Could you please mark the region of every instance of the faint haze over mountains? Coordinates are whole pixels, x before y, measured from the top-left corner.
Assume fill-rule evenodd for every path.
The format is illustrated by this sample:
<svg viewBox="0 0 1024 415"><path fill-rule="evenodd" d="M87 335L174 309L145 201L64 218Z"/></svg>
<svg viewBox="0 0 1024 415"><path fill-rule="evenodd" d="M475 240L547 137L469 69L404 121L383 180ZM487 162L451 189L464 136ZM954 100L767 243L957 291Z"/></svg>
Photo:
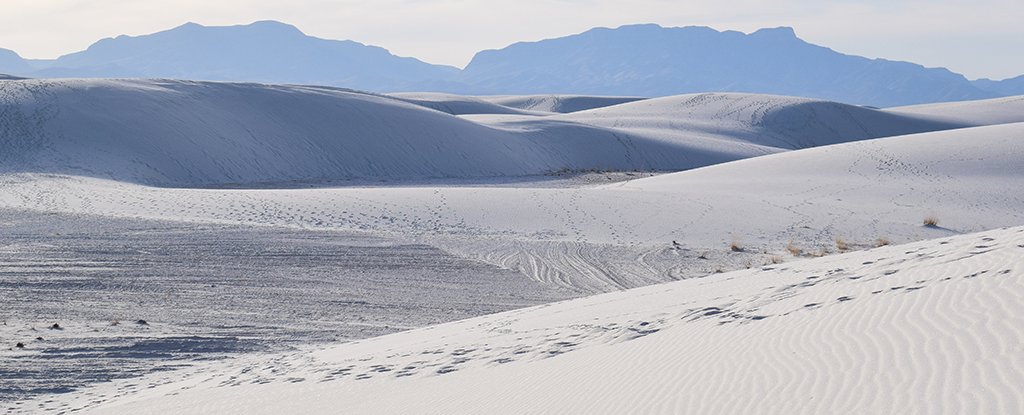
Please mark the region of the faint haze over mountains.
<svg viewBox="0 0 1024 415"><path fill-rule="evenodd" d="M396 56L382 48L346 40L329 40L308 36L293 26L273 21L262 21L247 25L206 27L193 23L145 36L122 36L100 40L87 49L51 60L27 60L8 50L0 50L0 73L33 77L139 77L329 85L380 92L431 91L470 94L521 94L554 93L608 95L661 96L707 91L763 93L812 97L880 107L1024 94L1024 76L1003 81L972 80L943 68L927 68L917 64L848 55L802 41L790 27L764 29L748 34L701 27L668 28L650 24L594 29L578 34L535 42L520 42L498 50L480 51L464 69L427 63L413 58Z"/></svg>
<svg viewBox="0 0 1024 415"><path fill-rule="evenodd" d="M523 0L503 2L488 0L292 0L284 3L279 0L176 0L172 2L121 0L4 1L0 21L0 46L17 51L25 58L48 59L86 48L94 40L121 35L144 35L192 21L209 26L272 20L287 22L300 27L305 33L325 39L352 39L369 44L385 46L396 55L413 56L430 63L464 67L476 52L522 41L552 38L600 27L615 27L638 23L656 23L668 27L698 25L750 33L765 27L791 26L808 42L827 46L852 55L916 62L929 67L945 67L971 78L1005 79L1024 73L1024 55L1015 52L1024 42L1024 3L1019 0L824 0L731 0L629 0Z"/></svg>

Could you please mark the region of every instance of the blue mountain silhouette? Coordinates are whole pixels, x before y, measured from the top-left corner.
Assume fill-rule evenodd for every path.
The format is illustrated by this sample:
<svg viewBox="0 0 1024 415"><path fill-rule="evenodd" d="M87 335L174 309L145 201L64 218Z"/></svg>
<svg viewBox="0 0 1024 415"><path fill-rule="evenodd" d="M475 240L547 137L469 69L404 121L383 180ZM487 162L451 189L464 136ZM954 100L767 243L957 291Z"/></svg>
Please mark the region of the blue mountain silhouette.
<svg viewBox="0 0 1024 415"><path fill-rule="evenodd" d="M1024 94L1024 77L1002 81L972 80L943 68L928 68L912 63L848 55L803 41L788 27L764 29L748 34L701 27L663 27L652 24L593 29L579 34L534 42L520 42L501 49L479 52L465 69L429 64L413 58L395 56L382 48L345 40L327 40L309 36L293 26L273 21L260 21L248 25L211 27L191 23L145 36L122 36L101 40L83 51L47 61L27 61L10 51L0 49L0 73L36 77L105 77L168 78L327 85L382 92L407 91L448 92L466 94L580 94L638 96L663 96L696 92L749 92L810 97L881 107Z"/></svg>

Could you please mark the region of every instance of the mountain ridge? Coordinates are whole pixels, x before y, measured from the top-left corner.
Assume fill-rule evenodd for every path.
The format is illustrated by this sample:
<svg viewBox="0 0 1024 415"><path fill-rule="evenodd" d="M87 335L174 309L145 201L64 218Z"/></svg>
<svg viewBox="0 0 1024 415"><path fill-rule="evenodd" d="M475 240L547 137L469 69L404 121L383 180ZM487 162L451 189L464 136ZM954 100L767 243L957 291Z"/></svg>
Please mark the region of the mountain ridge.
<svg viewBox="0 0 1024 415"><path fill-rule="evenodd" d="M945 68L931 68L909 62L849 55L802 40L791 26L764 28L748 33L731 30L720 31L706 26L665 27L651 23L596 28L566 36L514 43L502 48L479 51L465 68L429 64L414 58L395 55L383 48L348 40L330 40L307 35L295 26L271 20L263 20L244 25L210 26L189 22L167 30L139 36L124 35L98 40L84 50L67 54L52 60L26 60L11 51L0 49L0 73L29 77L160 78L336 86L379 92L421 91L479 95L517 95L552 94L622 96L665 96L704 92L740 92L809 97L879 107L993 98L1024 93L1024 76L1003 81L971 80Z"/></svg>
<svg viewBox="0 0 1024 415"><path fill-rule="evenodd" d="M997 95L977 89L967 79L944 68L928 68L912 63L847 55L801 40L790 27L766 28L747 34L735 31L718 31L709 27L695 26L666 28L652 23L611 28L596 28L574 35L531 42L519 42L502 49L479 52L462 73L464 81L483 90L476 92L510 94L555 93L662 96L709 91L761 93L818 98L874 106L893 106L929 102L991 98Z"/></svg>
<svg viewBox="0 0 1024 415"><path fill-rule="evenodd" d="M333 85L337 86L354 85L362 89L380 90L399 89L414 82L445 78L456 72L456 68L429 64L416 59L393 55L385 49L349 40L329 40L306 35L294 26L274 21L263 20L245 25L225 26L205 26L190 22L167 30L140 36L123 35L98 41L82 51L66 54L54 60L35 64L39 68L29 75L40 77L100 77L167 78L221 81Z"/></svg>

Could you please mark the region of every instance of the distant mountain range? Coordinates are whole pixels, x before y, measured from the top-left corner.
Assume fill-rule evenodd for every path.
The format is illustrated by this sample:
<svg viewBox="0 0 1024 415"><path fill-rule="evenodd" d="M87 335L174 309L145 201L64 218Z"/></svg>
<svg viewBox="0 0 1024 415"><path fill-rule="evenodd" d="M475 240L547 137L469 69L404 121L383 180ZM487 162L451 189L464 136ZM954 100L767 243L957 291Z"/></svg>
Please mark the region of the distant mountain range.
<svg viewBox="0 0 1024 415"><path fill-rule="evenodd" d="M7 49L0 48L0 73L9 74L25 74L34 72L34 68L30 65L15 52Z"/></svg>
<svg viewBox="0 0 1024 415"><path fill-rule="evenodd" d="M577 35L537 42L519 43L500 50L479 52L462 74L462 79L479 91L486 93L505 93L511 89L523 94L540 92L655 96L709 91L750 92L810 97L877 106L891 106L916 103L986 98L992 95L975 87L964 77L944 69L931 69L914 64L846 55L799 40L790 28L763 29L748 35L733 31L720 32L706 27L665 28L655 25L635 25L611 29L594 29Z"/></svg>
<svg viewBox="0 0 1024 415"><path fill-rule="evenodd" d="M502 49L479 52L465 69L431 64L412 58L395 56L384 49L346 40L327 40L308 36L293 26L270 20L239 26L208 27L190 23L165 31L143 36L122 36L100 40L85 50L50 60L27 60L6 49L0 49L0 73L30 77L93 77L170 78L326 85L381 92L408 91L450 92L464 94L572 94L662 96L696 92L749 92L810 97L878 107L977 99L1024 94L1024 76L1002 81L972 80L943 68L926 68L917 64L847 55L800 40L790 28L763 29L750 34L699 27L666 28L653 24L594 29L562 38L514 44Z"/></svg>
<svg viewBox="0 0 1024 415"><path fill-rule="evenodd" d="M37 77L170 78L181 79L331 85L379 91L412 88L429 81L448 78L460 72L457 68L424 63L416 59L396 56L381 48L350 41L326 40L308 36L293 26L273 21L262 21L243 26L207 27L190 23L169 30L142 36L122 36L100 40L83 51L65 55L50 61L22 61L9 70L0 59L0 73ZM26 63L34 66L35 70L27 72L23 69Z"/></svg>
<svg viewBox="0 0 1024 415"><path fill-rule="evenodd" d="M1000 81L995 81L988 79L981 79L971 82L978 88L993 93L1004 96L1009 96L1024 95L1024 75Z"/></svg>

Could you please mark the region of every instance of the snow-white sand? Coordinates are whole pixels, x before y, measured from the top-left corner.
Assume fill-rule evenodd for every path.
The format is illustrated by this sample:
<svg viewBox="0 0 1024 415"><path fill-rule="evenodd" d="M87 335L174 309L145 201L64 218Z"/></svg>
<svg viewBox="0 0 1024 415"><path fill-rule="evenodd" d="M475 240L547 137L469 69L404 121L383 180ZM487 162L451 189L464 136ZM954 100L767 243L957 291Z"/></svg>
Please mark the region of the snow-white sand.
<svg viewBox="0 0 1024 415"><path fill-rule="evenodd" d="M635 102L606 108L595 114L578 113L552 117L525 115L522 121L503 119L493 123L448 114L394 98L331 88L155 80L27 80L0 82L0 137L2 172L60 173L161 186L186 187L234 186L261 187L340 180L416 180L445 178L482 179L597 170L632 171L676 171L798 148L893 135L950 128L958 125L825 102L779 97L735 94L712 94L671 98L684 101L682 106L665 99Z"/></svg>
<svg viewBox="0 0 1024 415"><path fill-rule="evenodd" d="M928 104L890 108L886 110L892 113L962 124L977 125L988 125L1008 123L1024 122L1024 96L1007 97L984 100Z"/></svg>
<svg viewBox="0 0 1024 415"><path fill-rule="evenodd" d="M73 227L115 226L174 230L167 247L194 256L198 245L187 245L189 226L205 239L226 235L224 246L197 260L259 264L260 243L236 244L249 231L260 241L314 230L324 232L301 243L337 261L320 266L297 259L265 282L311 266L323 272L370 261L381 268L353 279L354 313L391 312L377 304L408 304L440 313L452 302L445 292L423 289L423 299L408 296L416 288L375 296L395 258L421 251L440 261L462 261L451 273L473 270L501 279L517 272L530 280L519 297L516 282L503 279L500 291L454 277L441 289L475 294L461 316L554 298L613 293L348 344L270 356L251 356L99 386L4 408L28 413L86 404L117 412L240 412L350 409L354 412L525 412L577 410L611 412L1021 412L1021 397L1005 386L1020 383L1020 305L1020 230L985 231L1024 224L1024 123L1013 123L1018 101L1008 99L929 107L878 110L816 100L748 94L699 94L635 101L563 114L511 107L482 98L419 94L390 97L330 88L153 80L29 80L0 82L0 207L7 229L26 233L24 215L49 215ZM4 247L4 256L41 249L29 262L65 273L67 282L115 271L117 282L135 270L108 266L84 272L89 257L103 259L157 240L128 233L120 247L86 236L70 245L40 240ZM331 279L290 279L285 297L301 296L302 289L334 290ZM389 332L401 313L339 326L367 325L372 332ZM951 236L950 242L928 241L820 259L807 258ZM36 295L50 308L66 294L43 287ZM46 251L67 245L88 253L46 258ZM250 312L256 322L269 320L243 307L225 312L222 321ZM158 293L176 293L149 280L137 288ZM321 306L288 312L328 315ZM371 255L368 240L392 253ZM97 306L141 308L110 300ZM684 171L650 177L636 171ZM149 253L131 254L142 268ZM179 266L169 257L160 272ZM232 272L219 276L248 282ZM116 228L102 237L118 240Z"/></svg>
<svg viewBox="0 0 1024 415"><path fill-rule="evenodd" d="M88 408L84 413L244 413L248 414L311 413L1017 413L1024 411L1024 348L1024 228L1017 227L746 270L573 300L465 320L316 350L265 356L254 356L99 386L86 395L59 397L38 407Z"/></svg>
<svg viewBox="0 0 1024 415"><path fill-rule="evenodd" d="M502 106L524 110L554 113L568 113L605 107L645 99L637 97L595 96L575 95L515 95L511 96L482 96L478 98Z"/></svg>
<svg viewBox="0 0 1024 415"><path fill-rule="evenodd" d="M570 114L558 118L658 137L693 140L693 146L700 146L700 140L714 139L726 141L740 141L754 145L784 149L798 149L864 139L902 135L975 124L949 122L945 124L927 119L828 101L768 95L732 93L692 94L650 99Z"/></svg>
<svg viewBox="0 0 1024 415"><path fill-rule="evenodd" d="M678 261L695 261L699 273L713 271L712 265L701 267L697 257L704 252L722 250L735 241L754 255L740 262L762 263L792 242L806 252L835 251L837 237L854 246L869 246L881 237L899 243L1024 223L1024 194L1019 183L1024 182L1024 124L1006 124L848 143L789 152L617 184L568 188L459 186L367 187L319 189L245 190L162 189L102 180L60 176L10 176L0 188L0 206L41 211L203 222L365 231L395 235L440 246L455 253L523 272L533 278L589 292L637 286L690 276L693 270L681 272ZM939 227L921 227L923 219L933 214L940 220ZM673 249L672 240L679 241L684 249Z"/></svg>
<svg viewBox="0 0 1024 415"><path fill-rule="evenodd" d="M503 105L479 98L443 93L396 93L389 96L408 102L454 115L491 114L546 115L546 112L525 110L519 108Z"/></svg>

